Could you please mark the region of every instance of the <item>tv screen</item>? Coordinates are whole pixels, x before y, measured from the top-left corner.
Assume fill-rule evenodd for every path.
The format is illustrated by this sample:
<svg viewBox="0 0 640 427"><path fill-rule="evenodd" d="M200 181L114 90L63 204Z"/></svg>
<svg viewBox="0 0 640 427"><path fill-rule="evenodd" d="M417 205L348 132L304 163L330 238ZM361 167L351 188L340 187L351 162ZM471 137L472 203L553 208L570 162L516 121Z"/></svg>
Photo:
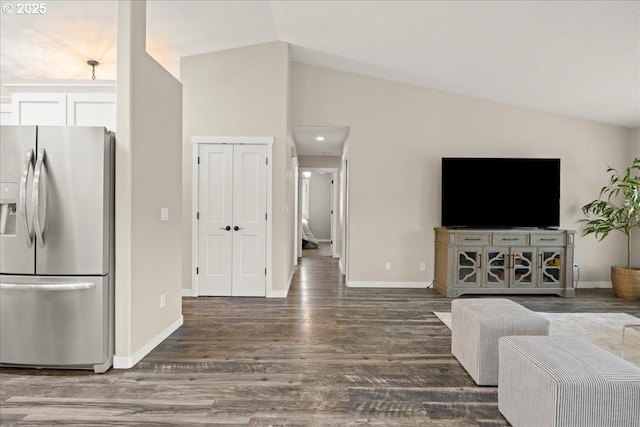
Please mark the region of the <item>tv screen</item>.
<svg viewBox="0 0 640 427"><path fill-rule="evenodd" d="M560 159L540 158L442 158L442 193L441 216L442 226L451 227L501 228L555 228L559 226L560 206Z"/></svg>

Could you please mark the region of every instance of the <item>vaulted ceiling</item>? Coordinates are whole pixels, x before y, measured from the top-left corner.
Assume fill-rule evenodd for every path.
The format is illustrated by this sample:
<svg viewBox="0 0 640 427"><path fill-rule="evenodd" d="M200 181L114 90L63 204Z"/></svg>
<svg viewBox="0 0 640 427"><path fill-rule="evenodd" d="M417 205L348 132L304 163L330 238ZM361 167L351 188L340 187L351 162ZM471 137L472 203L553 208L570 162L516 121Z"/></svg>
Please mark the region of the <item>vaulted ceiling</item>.
<svg viewBox="0 0 640 427"><path fill-rule="evenodd" d="M148 0L147 50L179 79L179 57L277 40L289 43L293 60L329 67L561 114L632 128L640 126L640 1L184 1ZM44 14L18 14L19 2L2 2L13 6L13 10L4 9L0 17L0 76L3 82L27 79L87 79L90 73L87 59L99 60L96 72L99 79L115 79L115 49L116 1L48 1Z"/></svg>

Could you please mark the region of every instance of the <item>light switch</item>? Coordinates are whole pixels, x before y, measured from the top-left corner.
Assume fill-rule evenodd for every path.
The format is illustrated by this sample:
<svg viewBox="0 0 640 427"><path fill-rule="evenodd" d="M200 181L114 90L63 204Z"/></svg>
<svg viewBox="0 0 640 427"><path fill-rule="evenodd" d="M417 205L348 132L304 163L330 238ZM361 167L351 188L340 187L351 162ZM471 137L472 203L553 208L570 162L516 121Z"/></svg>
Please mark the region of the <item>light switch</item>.
<svg viewBox="0 0 640 427"><path fill-rule="evenodd" d="M161 208L161 221L168 221L169 219L169 209L167 208Z"/></svg>

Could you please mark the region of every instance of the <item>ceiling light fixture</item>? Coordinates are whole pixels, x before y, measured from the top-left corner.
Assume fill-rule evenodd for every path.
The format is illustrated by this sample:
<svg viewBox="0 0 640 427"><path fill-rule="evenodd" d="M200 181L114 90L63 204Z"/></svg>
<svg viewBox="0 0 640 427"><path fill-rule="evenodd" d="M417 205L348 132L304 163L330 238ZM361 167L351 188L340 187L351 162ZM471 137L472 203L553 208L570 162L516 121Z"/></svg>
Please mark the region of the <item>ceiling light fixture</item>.
<svg viewBox="0 0 640 427"><path fill-rule="evenodd" d="M315 138L317 142L318 141L324 141L325 139L323 136L319 136Z"/></svg>
<svg viewBox="0 0 640 427"><path fill-rule="evenodd" d="M98 64L99 66L99 62L95 60L89 60L88 59L87 64L92 67L92 72L91 76L92 80L95 80L96 78L95 72L95 68Z"/></svg>

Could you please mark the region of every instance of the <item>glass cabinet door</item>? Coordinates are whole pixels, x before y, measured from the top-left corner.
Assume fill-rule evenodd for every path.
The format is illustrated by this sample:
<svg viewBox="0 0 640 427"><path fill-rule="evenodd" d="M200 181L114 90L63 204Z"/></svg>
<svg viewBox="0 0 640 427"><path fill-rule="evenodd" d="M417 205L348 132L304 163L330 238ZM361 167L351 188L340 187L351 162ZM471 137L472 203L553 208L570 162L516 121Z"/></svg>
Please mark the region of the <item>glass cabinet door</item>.
<svg viewBox="0 0 640 427"><path fill-rule="evenodd" d="M512 264L511 268L512 282L512 287L535 287L535 280L534 276L535 272L535 254L533 250L521 249L513 249L511 254L512 258Z"/></svg>
<svg viewBox="0 0 640 427"><path fill-rule="evenodd" d="M539 249L540 257L540 287L550 286L555 287L560 285L562 280L562 270L564 261L562 248L545 248Z"/></svg>
<svg viewBox="0 0 640 427"><path fill-rule="evenodd" d="M485 269L483 285L485 287L507 287L509 274L508 267L509 269L508 256L508 248L488 248L485 252Z"/></svg>
<svg viewBox="0 0 640 427"><path fill-rule="evenodd" d="M477 286L479 274L479 262L480 258L479 255L481 250L477 248L469 248L462 250L458 250L457 255L456 272L455 270L456 277L455 277L457 285L466 286Z"/></svg>

